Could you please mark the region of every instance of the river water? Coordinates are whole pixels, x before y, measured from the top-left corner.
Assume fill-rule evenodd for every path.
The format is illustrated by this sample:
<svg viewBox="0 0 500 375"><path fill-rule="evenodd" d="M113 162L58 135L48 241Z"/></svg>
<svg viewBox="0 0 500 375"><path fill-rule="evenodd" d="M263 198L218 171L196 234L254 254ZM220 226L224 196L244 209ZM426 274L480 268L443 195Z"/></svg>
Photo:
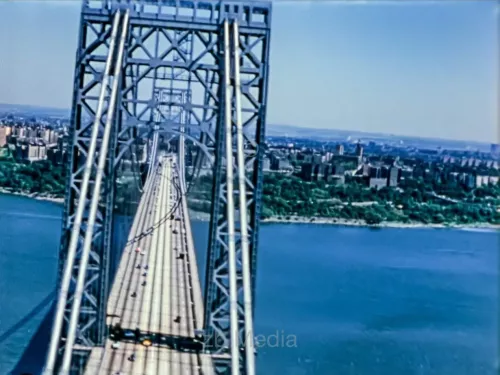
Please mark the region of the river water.
<svg viewBox="0 0 500 375"><path fill-rule="evenodd" d="M300 224L269 224L262 226L259 245L255 329L259 342L258 375L288 374L363 375L487 375L497 373L497 336L498 234L492 231L439 229L415 229L343 227ZM0 195L0 375L9 374L16 365L47 312L55 280L60 227L61 206L53 203L36 201L21 197ZM203 280L207 222L193 222L201 275ZM38 340L43 345L47 337Z"/></svg>

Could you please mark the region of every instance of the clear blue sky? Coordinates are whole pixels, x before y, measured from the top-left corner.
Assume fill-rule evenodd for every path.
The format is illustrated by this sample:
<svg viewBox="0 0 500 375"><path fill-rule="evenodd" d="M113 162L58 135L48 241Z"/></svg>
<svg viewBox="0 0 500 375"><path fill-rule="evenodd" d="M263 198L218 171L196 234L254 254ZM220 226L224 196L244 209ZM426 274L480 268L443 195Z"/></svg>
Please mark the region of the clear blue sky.
<svg viewBox="0 0 500 375"><path fill-rule="evenodd" d="M498 7L496 1L447 1L425 2L419 0L349 4L338 2L278 2L274 4L271 55L271 71L268 122L322 128L332 128L494 142L498 140L497 108L498 100ZM0 1L0 102L70 108L74 63L79 18L78 2L61 0L56 2Z"/></svg>

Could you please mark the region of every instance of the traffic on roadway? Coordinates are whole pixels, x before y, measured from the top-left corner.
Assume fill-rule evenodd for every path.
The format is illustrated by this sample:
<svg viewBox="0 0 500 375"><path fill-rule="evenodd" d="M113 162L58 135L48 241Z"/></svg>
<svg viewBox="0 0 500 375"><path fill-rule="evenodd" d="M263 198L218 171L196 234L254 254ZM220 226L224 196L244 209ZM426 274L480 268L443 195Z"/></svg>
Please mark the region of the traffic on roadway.
<svg viewBox="0 0 500 375"><path fill-rule="evenodd" d="M195 256L192 241L186 202L182 194L181 183L174 156L167 156L162 159L146 184L108 301L107 319L109 334L106 346L92 349L85 371L86 375L103 374L119 375L193 374L213 374L213 368L209 355L203 352L204 337L201 329L202 303Z"/></svg>

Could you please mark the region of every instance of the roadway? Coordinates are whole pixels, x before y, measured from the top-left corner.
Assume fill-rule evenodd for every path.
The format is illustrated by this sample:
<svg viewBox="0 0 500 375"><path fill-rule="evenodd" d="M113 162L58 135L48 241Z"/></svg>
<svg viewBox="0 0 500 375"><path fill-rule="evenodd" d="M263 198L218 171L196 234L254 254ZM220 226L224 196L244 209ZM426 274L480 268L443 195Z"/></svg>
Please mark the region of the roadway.
<svg viewBox="0 0 500 375"><path fill-rule="evenodd" d="M202 298L186 200L181 193L184 182L180 180L174 156L163 157L161 162L146 183L113 286L108 300L107 323L110 327L118 324L124 329L139 329L143 331L178 337L194 337L196 329L202 329L203 311ZM113 340L109 337L104 346L93 348L85 370L86 375L105 374L116 375L213 374L213 366L209 355L177 350L167 346L145 346L134 341L122 341L117 349L113 347ZM136 359L131 360L132 353Z"/></svg>

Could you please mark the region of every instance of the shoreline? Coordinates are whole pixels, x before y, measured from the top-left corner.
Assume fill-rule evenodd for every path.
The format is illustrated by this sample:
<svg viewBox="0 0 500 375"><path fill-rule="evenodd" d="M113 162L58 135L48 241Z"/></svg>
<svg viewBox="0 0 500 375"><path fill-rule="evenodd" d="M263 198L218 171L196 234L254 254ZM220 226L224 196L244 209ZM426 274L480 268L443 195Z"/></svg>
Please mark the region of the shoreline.
<svg viewBox="0 0 500 375"><path fill-rule="evenodd" d="M444 229L448 228L453 229L481 229L498 230L500 229L500 225L498 225L487 223L475 223L467 224L445 223L441 224L433 223L428 224L416 222L402 223L404 222L382 222L375 225L371 225L361 220L350 220L334 218L326 218L318 217L310 218L304 217L290 216L290 219L282 218L273 218L263 219L262 222L269 223L286 223L309 224L317 224L341 226L350 226L376 228L425 228Z"/></svg>
<svg viewBox="0 0 500 375"><path fill-rule="evenodd" d="M30 193L22 192L14 192L8 189L4 188L0 188L0 194L2 194L20 196L32 199L43 201L47 201L55 203L62 204L64 203L64 198L61 198L53 196L49 194Z"/></svg>
<svg viewBox="0 0 500 375"><path fill-rule="evenodd" d="M349 220L336 218L320 217L307 217L295 216L291 216L266 218L261 220L262 223L281 224L304 224L325 225L340 226L376 228L400 228L409 229L413 228L452 229L475 229L500 230L500 225L485 223L459 224L452 223L448 224L441 224L433 223L427 224L415 222L408 223L396 222L382 222L376 225L370 225L361 220ZM15 192L5 188L0 188L0 194L5 194L18 196L60 204L64 204L64 199L46 194ZM189 213L192 219L200 221L209 221L210 215L206 213L189 209Z"/></svg>
<svg viewBox="0 0 500 375"><path fill-rule="evenodd" d="M377 229L380 228L398 228L405 229L418 228L422 229L426 228L437 229L475 229L496 230L500 230L500 225L496 225L487 223L457 224L427 224L415 222L411 223L393 222L382 222L376 225L370 225L361 220L350 220L334 218L314 217L312 218L296 216L289 216L285 217L276 217L264 219L261 220L262 223L283 224L302 224L325 225L339 226L362 227ZM202 221L208 221L210 216L206 213L195 211L190 209L189 212L192 219Z"/></svg>

